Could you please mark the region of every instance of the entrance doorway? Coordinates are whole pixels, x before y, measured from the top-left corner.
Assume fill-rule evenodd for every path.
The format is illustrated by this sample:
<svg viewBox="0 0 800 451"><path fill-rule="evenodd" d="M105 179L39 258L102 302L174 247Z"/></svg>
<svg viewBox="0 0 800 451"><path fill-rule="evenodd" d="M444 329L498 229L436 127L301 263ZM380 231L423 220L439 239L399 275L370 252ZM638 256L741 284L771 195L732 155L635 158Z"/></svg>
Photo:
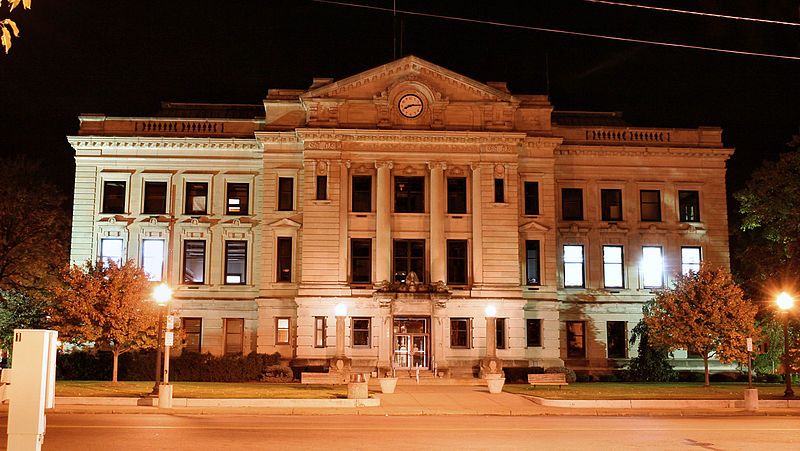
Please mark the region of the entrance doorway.
<svg viewBox="0 0 800 451"><path fill-rule="evenodd" d="M393 324L393 337L394 341L393 362L394 367L398 369L410 369L415 368L428 369L429 365L430 317L395 317Z"/></svg>

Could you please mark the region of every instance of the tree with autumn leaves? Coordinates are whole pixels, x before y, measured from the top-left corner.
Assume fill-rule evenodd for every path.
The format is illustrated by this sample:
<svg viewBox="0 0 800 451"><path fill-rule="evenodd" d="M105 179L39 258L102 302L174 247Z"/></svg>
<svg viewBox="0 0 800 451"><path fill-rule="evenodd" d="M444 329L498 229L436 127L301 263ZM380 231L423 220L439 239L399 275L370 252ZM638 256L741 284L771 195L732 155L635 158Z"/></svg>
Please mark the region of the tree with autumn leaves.
<svg viewBox="0 0 800 451"><path fill-rule="evenodd" d="M757 307L752 303L744 299L743 291L733 280L731 275L727 270L713 267L703 264L698 272L677 275L673 288L658 292L653 300L644 309L644 319L653 342L671 351L679 349L688 349L700 354L704 361L705 377L705 386L709 386L709 374L708 361L712 356L724 363L747 361L746 340L749 336L756 340L759 334L755 321Z"/></svg>
<svg viewBox="0 0 800 451"><path fill-rule="evenodd" d="M52 321L62 340L78 344L93 343L100 349L110 350L113 354L113 371L112 382L117 382L119 356L127 352L154 347L156 343L156 330L159 319L158 306L148 299L153 288L144 271L131 260L120 267L113 262L87 262L84 266L72 265L63 271L63 283L55 287L52 308Z"/></svg>
<svg viewBox="0 0 800 451"><path fill-rule="evenodd" d="M4 19L0 18L0 44L4 49L6 54L8 53L11 47L12 43L11 44L12 37L19 37L19 29L14 21L9 18ZM7 0L6 3L8 7L8 12L10 13L22 3L24 9L30 9L31 5L31 0ZM0 7L4 7L3 0L0 0Z"/></svg>

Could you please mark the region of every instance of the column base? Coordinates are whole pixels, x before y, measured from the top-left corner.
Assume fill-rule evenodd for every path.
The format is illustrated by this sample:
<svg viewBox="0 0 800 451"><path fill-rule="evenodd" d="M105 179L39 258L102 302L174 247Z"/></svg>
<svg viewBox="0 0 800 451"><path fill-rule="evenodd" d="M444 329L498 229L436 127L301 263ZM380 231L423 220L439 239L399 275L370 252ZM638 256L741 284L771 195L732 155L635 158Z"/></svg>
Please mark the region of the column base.
<svg viewBox="0 0 800 451"><path fill-rule="evenodd" d="M332 378L336 378L341 383L349 383L352 370L352 359L345 357L334 357L329 360L328 365L329 370L328 371Z"/></svg>
<svg viewBox="0 0 800 451"><path fill-rule="evenodd" d="M503 374L503 364L502 360L496 357L485 357L480 361L479 370L479 378L485 378Z"/></svg>

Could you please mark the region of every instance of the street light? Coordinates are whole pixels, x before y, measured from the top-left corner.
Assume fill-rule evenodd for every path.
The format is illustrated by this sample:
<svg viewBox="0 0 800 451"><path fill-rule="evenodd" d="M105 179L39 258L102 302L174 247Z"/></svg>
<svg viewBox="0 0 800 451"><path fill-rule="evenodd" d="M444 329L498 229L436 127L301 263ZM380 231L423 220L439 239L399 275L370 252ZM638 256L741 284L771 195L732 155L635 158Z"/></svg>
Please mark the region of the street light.
<svg viewBox="0 0 800 451"><path fill-rule="evenodd" d="M791 295L785 292L781 292L777 297L776 301L778 306L783 312L784 347L784 367L786 388L784 393L784 397L793 397L794 393L792 387L791 377L792 377L790 364L789 351L788 317L789 311L793 306L794 300Z"/></svg>
<svg viewBox="0 0 800 451"><path fill-rule="evenodd" d="M336 349L335 356L337 359L341 359L345 357L345 319L347 315L347 305L342 303L336 305L334 310L336 321Z"/></svg>
<svg viewBox="0 0 800 451"><path fill-rule="evenodd" d="M490 304L485 307L486 327L486 358L496 358L497 347L496 336L497 332L496 325L496 320L497 310L495 306Z"/></svg>
<svg viewBox="0 0 800 451"><path fill-rule="evenodd" d="M157 330L157 339L155 370L155 381L152 394L156 396L159 392L159 383L161 379L161 363L162 329L162 322L161 313L159 310L159 314ZM153 298L159 306L165 309L172 296L172 291L166 283L161 283L154 288L153 293Z"/></svg>

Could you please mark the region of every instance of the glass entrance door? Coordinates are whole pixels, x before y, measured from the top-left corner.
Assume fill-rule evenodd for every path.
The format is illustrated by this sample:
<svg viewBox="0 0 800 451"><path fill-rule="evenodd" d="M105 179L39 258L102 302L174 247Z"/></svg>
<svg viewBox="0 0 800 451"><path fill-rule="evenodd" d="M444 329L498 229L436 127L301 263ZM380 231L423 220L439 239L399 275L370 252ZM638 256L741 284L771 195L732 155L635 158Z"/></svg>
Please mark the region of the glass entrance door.
<svg viewBox="0 0 800 451"><path fill-rule="evenodd" d="M393 330L394 332L394 348L393 363L395 368L404 369L418 368L427 369L429 366L429 318L395 318Z"/></svg>

